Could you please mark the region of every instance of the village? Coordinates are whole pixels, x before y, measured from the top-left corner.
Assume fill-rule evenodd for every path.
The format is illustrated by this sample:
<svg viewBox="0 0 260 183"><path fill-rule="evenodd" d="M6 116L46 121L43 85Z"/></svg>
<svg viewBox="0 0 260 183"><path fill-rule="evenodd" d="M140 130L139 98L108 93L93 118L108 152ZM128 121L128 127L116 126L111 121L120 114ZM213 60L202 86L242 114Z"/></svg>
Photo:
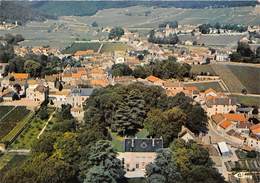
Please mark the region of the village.
<svg viewBox="0 0 260 183"><path fill-rule="evenodd" d="M231 65L236 63L231 61L230 54L236 50L232 46L238 42L248 44L255 53L260 43L260 37L252 37L250 33L260 32L260 26L249 26L245 31L241 32L219 28L210 28L207 36L212 37L212 42L217 41L220 36L238 36L238 40L228 41L231 45L215 47L211 46L208 39L204 39L205 35L201 33L199 26L189 25L177 25L173 28L171 23L154 30L155 42L149 40L149 35L143 38L136 32L132 32L123 27L123 35L104 41L77 41L72 44L98 44L97 48L78 49L70 53L50 47L32 47L14 46L14 54L22 57L30 53L37 55L52 55L69 63L56 73L39 77L32 77L30 73L10 72L6 74L6 68L11 66L7 63L0 63L0 107L6 106L25 107L30 111L37 112L47 100L48 106L54 110L59 109L68 104L71 106L70 111L79 124L84 122L84 104L98 89L118 85L128 85L134 83L141 83L146 86L157 86L163 89L168 97L173 97L181 93L193 100L193 103L201 106L206 114L208 122L208 132L197 135L184 126L177 137L186 141L193 140L207 148L214 163L219 172L229 181L240 180L259 180L260 160L256 158L260 152L260 114L259 106L244 106L231 96L234 94L219 75L203 72L181 78L174 78L164 79L152 74L145 77L136 77L139 75L119 74L113 70L116 66L125 65L133 70L137 67L141 67L154 62L159 62L176 57L176 63L188 66L214 64L220 65L224 64ZM163 138L149 138L125 137L122 145L124 149L117 157L124 162L127 177L145 177L145 166L155 160L157 150L163 147ZM4 152L11 152L10 146L26 127L26 123L7 145L1 138L0 150ZM217 82L223 90L219 91L207 86L202 89L196 85L208 82ZM178 35L178 43L174 45L156 42L174 41L173 35ZM251 159L241 160L239 154L253 154ZM43 133L48 123L40 131L39 136ZM240 95L247 95L247 91L241 91ZM103 51L109 44L112 49ZM107 28L108 33L114 28ZM4 118L6 114L0 117L0 121ZM260 98L259 93L254 95ZM77 64L70 64L72 61ZM19 153L26 153L26 150Z"/></svg>

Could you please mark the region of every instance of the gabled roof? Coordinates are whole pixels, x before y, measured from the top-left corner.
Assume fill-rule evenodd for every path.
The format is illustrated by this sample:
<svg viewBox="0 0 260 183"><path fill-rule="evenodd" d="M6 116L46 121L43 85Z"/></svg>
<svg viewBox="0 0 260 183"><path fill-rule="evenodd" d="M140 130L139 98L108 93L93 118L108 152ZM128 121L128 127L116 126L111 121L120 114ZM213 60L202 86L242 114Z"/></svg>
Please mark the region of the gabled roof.
<svg viewBox="0 0 260 183"><path fill-rule="evenodd" d="M246 122L247 120L246 116L243 114L235 114L232 113L228 114L224 114L224 117L228 120L233 121Z"/></svg>
<svg viewBox="0 0 260 183"><path fill-rule="evenodd" d="M94 50L86 50L84 51L78 51L74 53L74 56L84 56L89 54L93 54L94 52Z"/></svg>
<svg viewBox="0 0 260 183"><path fill-rule="evenodd" d="M164 82L163 86L166 87L184 87L183 83L179 82L175 82L168 81Z"/></svg>
<svg viewBox="0 0 260 183"><path fill-rule="evenodd" d="M236 100L234 98L222 97L214 97L212 98L207 100L206 103L207 106L210 107L213 105L234 105L236 104Z"/></svg>
<svg viewBox="0 0 260 183"><path fill-rule="evenodd" d="M90 84L93 86L100 86L104 87L108 85L109 84L108 80L104 79L97 79L93 80L90 80Z"/></svg>
<svg viewBox="0 0 260 183"><path fill-rule="evenodd" d="M203 92L206 94L208 94L212 92L216 94L218 93L213 89L211 88L208 89Z"/></svg>
<svg viewBox="0 0 260 183"><path fill-rule="evenodd" d="M250 127L251 132L254 134L260 134L260 123L255 125L254 125Z"/></svg>
<svg viewBox="0 0 260 183"><path fill-rule="evenodd" d="M157 138L152 139L148 138L128 138L124 140L124 148L125 152L156 152L158 150L163 148L163 139Z"/></svg>
<svg viewBox="0 0 260 183"><path fill-rule="evenodd" d="M17 79L28 79L29 78L29 74L25 73L13 73L14 78Z"/></svg>
<svg viewBox="0 0 260 183"><path fill-rule="evenodd" d="M219 124L221 122L225 119L223 115L221 114L218 114L214 115L211 117L212 119L215 124Z"/></svg>
<svg viewBox="0 0 260 183"><path fill-rule="evenodd" d="M151 82L160 82L164 81L159 78L152 75L149 76L145 79Z"/></svg>
<svg viewBox="0 0 260 183"><path fill-rule="evenodd" d="M79 73L72 73L71 77L75 79L80 79L81 78L81 74Z"/></svg>
<svg viewBox="0 0 260 183"><path fill-rule="evenodd" d="M226 120L222 122L218 125L222 128L225 129L232 125L232 122L231 122L227 120Z"/></svg>
<svg viewBox="0 0 260 183"><path fill-rule="evenodd" d="M92 88L73 88L71 91L71 95L73 95L76 96L74 95L81 96L90 96L93 92L94 89Z"/></svg>

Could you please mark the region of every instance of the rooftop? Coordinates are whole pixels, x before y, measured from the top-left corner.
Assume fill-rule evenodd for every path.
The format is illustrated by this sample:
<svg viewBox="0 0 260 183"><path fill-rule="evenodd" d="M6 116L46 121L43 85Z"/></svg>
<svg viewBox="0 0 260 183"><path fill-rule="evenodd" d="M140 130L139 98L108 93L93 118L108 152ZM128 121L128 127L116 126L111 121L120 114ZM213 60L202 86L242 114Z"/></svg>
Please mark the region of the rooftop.
<svg viewBox="0 0 260 183"><path fill-rule="evenodd" d="M155 152L160 149L163 148L163 140L159 138L149 139L151 138L126 138L124 141L124 148L125 152Z"/></svg>

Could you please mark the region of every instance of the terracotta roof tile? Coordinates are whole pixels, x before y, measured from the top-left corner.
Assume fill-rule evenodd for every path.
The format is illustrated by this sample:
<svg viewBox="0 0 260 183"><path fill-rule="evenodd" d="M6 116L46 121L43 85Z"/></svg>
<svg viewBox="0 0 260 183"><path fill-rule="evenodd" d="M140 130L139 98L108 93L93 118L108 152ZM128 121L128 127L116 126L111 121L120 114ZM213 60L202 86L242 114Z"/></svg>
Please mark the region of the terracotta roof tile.
<svg viewBox="0 0 260 183"><path fill-rule="evenodd" d="M227 120L224 121L219 124L220 128L221 126L224 130L225 129L232 125L232 122L231 122Z"/></svg>
<svg viewBox="0 0 260 183"><path fill-rule="evenodd" d="M224 114L224 117L228 120L233 121L246 122L247 120L247 119L244 114Z"/></svg>
<svg viewBox="0 0 260 183"><path fill-rule="evenodd" d="M78 51L74 53L74 56L83 56L91 54L95 53L94 52L94 50L86 50L84 51Z"/></svg>
<svg viewBox="0 0 260 183"><path fill-rule="evenodd" d="M28 79L29 78L29 74L25 73L14 73L13 75L15 79Z"/></svg>
<svg viewBox="0 0 260 183"><path fill-rule="evenodd" d="M164 81L159 78L152 75L149 76L145 79L151 82L157 82Z"/></svg>

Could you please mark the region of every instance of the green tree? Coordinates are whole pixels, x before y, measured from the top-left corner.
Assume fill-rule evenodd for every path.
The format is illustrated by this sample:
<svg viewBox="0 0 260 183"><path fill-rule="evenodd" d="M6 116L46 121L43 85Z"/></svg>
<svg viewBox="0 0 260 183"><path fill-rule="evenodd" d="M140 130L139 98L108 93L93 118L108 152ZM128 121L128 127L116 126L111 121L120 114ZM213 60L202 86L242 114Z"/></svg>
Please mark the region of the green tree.
<svg viewBox="0 0 260 183"><path fill-rule="evenodd" d="M42 120L44 120L48 119L49 115L47 109L47 107L41 107L37 114L37 116Z"/></svg>
<svg viewBox="0 0 260 183"><path fill-rule="evenodd" d="M180 108L176 107L175 108L168 110L164 112L158 109L152 110L149 112L147 118L146 118L144 123L145 127L148 131L150 136L157 137L162 137L164 142L164 145L167 147L174 139L178 137L178 133L181 131L181 127L185 122L187 118L186 114L180 109Z"/></svg>
<svg viewBox="0 0 260 183"><path fill-rule="evenodd" d="M123 169L120 160L115 156L117 155L109 141L101 140L97 142L90 149L90 150L87 154L87 160L82 162L80 167L81 173L86 180L87 182L90 178L85 176L88 175L88 176L93 175L93 174L94 173L88 174L89 170L95 166L99 166L99 170L100 169L102 165L102 170L107 173L105 174L110 177L111 177L118 182L124 179L124 175L125 173ZM92 169L93 172L97 171L96 167L94 170Z"/></svg>
<svg viewBox="0 0 260 183"><path fill-rule="evenodd" d="M131 75L133 71L132 70L128 65L124 64L114 64L111 69L112 76L116 77L117 76L127 76Z"/></svg>
<svg viewBox="0 0 260 183"><path fill-rule="evenodd" d="M93 22L92 22L91 26L94 27L98 27L98 23L95 21Z"/></svg>
<svg viewBox="0 0 260 183"><path fill-rule="evenodd" d="M46 153L47 155L51 155L53 153L54 147L54 143L55 143L57 138L62 134L58 133L47 133L49 132L42 134L39 139L40 140L38 140L33 143L32 150L33 153Z"/></svg>
<svg viewBox="0 0 260 183"><path fill-rule="evenodd" d="M36 77L41 75L41 64L36 61L32 60L29 60L25 61L24 65L24 69L26 73L29 73L31 77Z"/></svg>
<svg viewBox="0 0 260 183"><path fill-rule="evenodd" d="M177 168L177 167L174 161L173 162L171 151L168 149L164 149L159 152L158 153L156 159L151 163L146 166L146 171L147 179L148 183L155 183L159 182L162 183L177 182L175 183L180 182L181 178L181 175Z"/></svg>
<svg viewBox="0 0 260 183"><path fill-rule="evenodd" d="M125 100L125 102L120 104L117 109L115 113L114 120L112 125L112 129L118 133L118 134L123 136L127 135L131 135L135 134L138 130L138 128L142 128L144 119L146 116L145 106L145 102L141 93L137 90L131 90Z"/></svg>
<svg viewBox="0 0 260 183"><path fill-rule="evenodd" d="M86 175L86 178L84 179L84 183L102 183L100 182L109 183L117 183L116 179L113 177L112 176L108 170L106 170L106 168L101 165L99 166L95 166L89 169L89 170Z"/></svg>
<svg viewBox="0 0 260 183"><path fill-rule="evenodd" d="M124 29L120 27L115 27L113 28L112 28L108 36L110 40L111 39L117 39L117 40L121 38L122 35L123 37L124 33Z"/></svg>
<svg viewBox="0 0 260 183"><path fill-rule="evenodd" d="M66 119L70 120L68 119L73 119L73 117L71 113L71 105L69 104L62 104L61 109L60 109L55 113L55 117L56 117L58 121L66 120Z"/></svg>

